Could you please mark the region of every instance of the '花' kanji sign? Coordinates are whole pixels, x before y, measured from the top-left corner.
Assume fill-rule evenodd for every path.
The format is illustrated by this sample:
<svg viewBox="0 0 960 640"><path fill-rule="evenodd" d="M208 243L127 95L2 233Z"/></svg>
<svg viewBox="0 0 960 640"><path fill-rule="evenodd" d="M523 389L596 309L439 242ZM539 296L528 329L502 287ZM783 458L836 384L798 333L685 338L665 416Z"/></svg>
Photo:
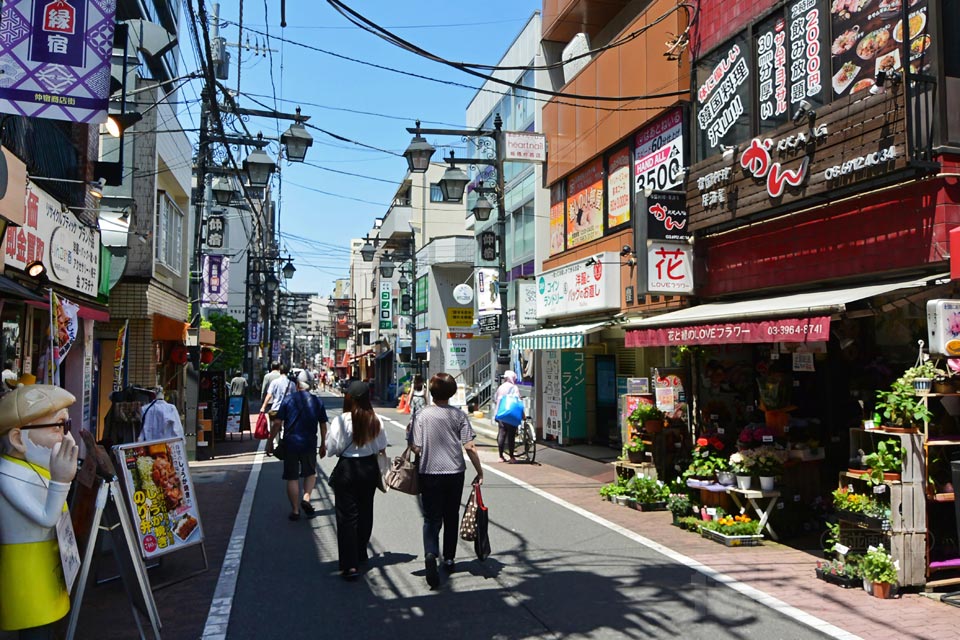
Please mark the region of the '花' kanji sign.
<svg viewBox="0 0 960 640"><path fill-rule="evenodd" d="M84 0L8 0L2 4L0 39L0 67L3 71L3 80L0 84L0 112L78 122L102 122L106 120L110 83L110 63L113 41L115 2Z"/></svg>
<svg viewBox="0 0 960 640"><path fill-rule="evenodd" d="M654 241L648 243L647 256L647 291L651 293L677 294L692 293L694 289L693 270L693 253L692 246L685 242L680 243L664 241Z"/></svg>

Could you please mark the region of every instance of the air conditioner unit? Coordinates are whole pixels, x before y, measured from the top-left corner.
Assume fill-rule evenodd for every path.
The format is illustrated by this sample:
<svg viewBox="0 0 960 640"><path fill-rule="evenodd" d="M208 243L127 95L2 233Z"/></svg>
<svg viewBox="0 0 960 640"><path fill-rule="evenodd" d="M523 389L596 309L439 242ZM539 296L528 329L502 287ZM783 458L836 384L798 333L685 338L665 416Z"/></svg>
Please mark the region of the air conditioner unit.
<svg viewBox="0 0 960 640"><path fill-rule="evenodd" d="M584 68L591 58L590 56L585 56L567 63L568 60L586 53L590 51L590 45L589 36L585 33L581 32L576 34L563 50L561 56L561 60L565 63L563 67L564 75L564 82L569 83L572 79L580 70Z"/></svg>

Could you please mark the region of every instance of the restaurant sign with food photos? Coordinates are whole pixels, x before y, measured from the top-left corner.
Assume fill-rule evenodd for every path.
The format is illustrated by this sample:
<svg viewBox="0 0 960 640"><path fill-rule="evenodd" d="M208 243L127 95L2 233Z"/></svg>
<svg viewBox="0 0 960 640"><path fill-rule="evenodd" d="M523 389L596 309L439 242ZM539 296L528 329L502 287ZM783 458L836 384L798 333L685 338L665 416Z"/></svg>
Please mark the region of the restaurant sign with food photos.
<svg viewBox="0 0 960 640"><path fill-rule="evenodd" d="M882 93L887 79L903 67L902 54L904 38L908 38L911 73L926 73L931 71L935 29L929 23L928 0L790 0L761 18L749 32L742 31L695 61L696 79L694 98L697 157L702 160L737 145L741 148L754 137L767 135L789 123L801 106L814 113L832 101L865 92ZM901 23L904 9L908 12L908 29Z"/></svg>
<svg viewBox="0 0 960 640"><path fill-rule="evenodd" d="M196 497L189 470L183 438L168 439L114 446L117 457L121 462L123 479L141 553L144 558L156 557L204 541Z"/></svg>

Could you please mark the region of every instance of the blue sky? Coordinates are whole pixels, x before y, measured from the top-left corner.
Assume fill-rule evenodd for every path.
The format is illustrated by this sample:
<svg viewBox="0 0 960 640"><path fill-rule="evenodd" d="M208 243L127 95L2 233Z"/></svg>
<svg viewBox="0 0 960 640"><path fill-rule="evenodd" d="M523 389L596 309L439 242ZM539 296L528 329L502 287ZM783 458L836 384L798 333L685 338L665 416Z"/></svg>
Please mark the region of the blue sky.
<svg viewBox="0 0 960 640"><path fill-rule="evenodd" d="M401 154L412 137L404 130L418 118L431 127L463 127L465 110L482 80L402 50L350 24L324 0L287 0L287 27L281 30L278 0L244 1L244 51L230 46L232 61L228 88L237 89L237 60L240 55L240 106L263 109L258 103L291 114L298 104L311 123L338 136ZM289 290L331 293L333 280L347 275L349 239L364 236L375 218L384 214L406 169L404 158L342 142L313 129L314 143L306 158L313 166L284 163L280 224L283 253L290 252L298 269ZM495 64L541 4L540 0L487 0L479 4L432 0L350 0L345 4L401 37L449 60ZM221 34L230 43L238 43L239 1L221 4ZM334 53L468 87L437 83L359 64L293 44L302 43ZM289 126L289 122L253 117L247 127L275 138ZM184 72L197 68L186 30L182 39ZM187 104L181 119L185 127L197 127L198 109ZM181 94L189 102L200 88L196 83ZM276 146L267 150L276 158ZM276 51L263 53L265 45Z"/></svg>

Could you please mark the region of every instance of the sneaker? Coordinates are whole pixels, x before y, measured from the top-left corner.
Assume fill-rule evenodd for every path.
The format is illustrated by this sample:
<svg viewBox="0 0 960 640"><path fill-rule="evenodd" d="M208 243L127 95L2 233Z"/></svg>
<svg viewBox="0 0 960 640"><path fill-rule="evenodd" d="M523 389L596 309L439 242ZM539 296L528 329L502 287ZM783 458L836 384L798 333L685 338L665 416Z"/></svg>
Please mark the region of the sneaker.
<svg viewBox="0 0 960 640"><path fill-rule="evenodd" d="M432 588L436 588L439 584L439 577L436 554L428 553L425 557L425 562L426 578L428 585Z"/></svg>

